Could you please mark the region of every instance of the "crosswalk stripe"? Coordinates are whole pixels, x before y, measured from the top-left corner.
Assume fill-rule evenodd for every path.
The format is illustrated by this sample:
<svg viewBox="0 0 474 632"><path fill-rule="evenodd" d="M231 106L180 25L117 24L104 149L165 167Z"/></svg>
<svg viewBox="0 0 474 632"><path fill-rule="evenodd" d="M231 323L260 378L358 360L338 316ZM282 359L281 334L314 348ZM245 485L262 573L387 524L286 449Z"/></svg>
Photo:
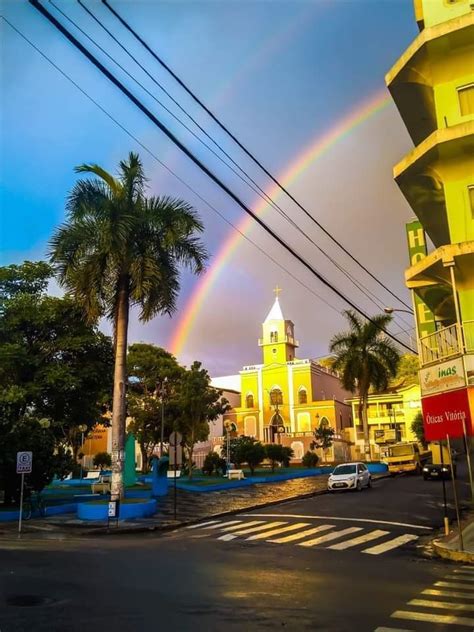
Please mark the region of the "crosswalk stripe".
<svg viewBox="0 0 474 632"><path fill-rule="evenodd" d="M421 594L437 596L448 597L460 598L467 599L474 599L474 594L465 593L447 590L426 589L421 592Z"/></svg>
<svg viewBox="0 0 474 632"><path fill-rule="evenodd" d="M301 539L319 532L334 528L335 525L320 525L320 526L305 530L299 532L295 534L291 534L281 538L268 540L268 542L280 544L291 542Z"/></svg>
<svg viewBox="0 0 474 632"><path fill-rule="evenodd" d="M442 615L418 612L400 611L395 611L390 617L408 620L429 622L432 623L440 623L456 625L470 626L474 626L474 618L462 617L451 615Z"/></svg>
<svg viewBox="0 0 474 632"><path fill-rule="evenodd" d="M447 580L452 580L466 582L474 582L474 575L473 577L469 576L456 575L452 574L454 575L449 575L445 576L446 581Z"/></svg>
<svg viewBox="0 0 474 632"><path fill-rule="evenodd" d="M288 523L284 522L278 521L280 522L272 522L257 526L249 528L250 529L244 528L245 529L234 531L239 535L246 535L255 532L276 527L287 524Z"/></svg>
<svg viewBox="0 0 474 632"><path fill-rule="evenodd" d="M202 523L196 524L189 526L186 527L186 529L195 529L200 528L205 526L214 524L218 523L222 523L224 521L218 520L212 520Z"/></svg>
<svg viewBox="0 0 474 632"><path fill-rule="evenodd" d="M243 523L242 521L237 521L241 524L234 524L230 526L226 526L222 527L221 531L233 531L237 529L245 528L264 523L264 521L260 520L256 520L258 521L252 521Z"/></svg>
<svg viewBox="0 0 474 632"><path fill-rule="evenodd" d="M210 530L217 529L227 529L229 525L233 525L233 527L229 527L230 528L235 528L237 524L238 525L240 526L241 525L243 521L241 520L231 520L233 521L229 521L205 527L205 528Z"/></svg>
<svg viewBox="0 0 474 632"><path fill-rule="evenodd" d="M442 581L438 581L434 583L434 585L435 586L446 588L451 588L469 590L471 591L474 590L474 587L468 584L462 584L450 582Z"/></svg>
<svg viewBox="0 0 474 632"><path fill-rule="evenodd" d="M358 531L362 531L362 528L356 527L344 529L343 530L334 532L303 542L297 543L298 546L310 547L333 540Z"/></svg>
<svg viewBox="0 0 474 632"><path fill-rule="evenodd" d="M474 575L474 569L470 568L462 567L463 568L453 570L453 573L458 574L463 574Z"/></svg>
<svg viewBox="0 0 474 632"><path fill-rule="evenodd" d="M229 541L234 539L238 537L234 534L228 533L216 538L219 540L225 541Z"/></svg>
<svg viewBox="0 0 474 632"><path fill-rule="evenodd" d="M388 627L379 627L374 630L374 632L415 632L412 630L404 629Z"/></svg>
<svg viewBox="0 0 474 632"><path fill-rule="evenodd" d="M364 550L363 553L374 555L378 555L390 550L391 550L411 541L417 540L419 536L411 534L404 534L386 542Z"/></svg>
<svg viewBox="0 0 474 632"><path fill-rule="evenodd" d="M472 566L466 565L462 565L461 568L463 569L467 569L472 570Z"/></svg>
<svg viewBox="0 0 474 632"><path fill-rule="evenodd" d="M474 610L474 604L466 604L450 602L438 601L427 600L419 599L414 599L410 601L409 600L408 605L416 606L420 606L424 607L431 608L458 610Z"/></svg>
<svg viewBox="0 0 474 632"><path fill-rule="evenodd" d="M290 525L279 528L273 529L269 531L265 531L251 536L246 539L251 540L266 539L269 537L282 533L298 529L304 527L309 526L309 523L295 523Z"/></svg>
<svg viewBox="0 0 474 632"><path fill-rule="evenodd" d="M384 536L391 532L380 530L375 530L368 533L330 546L327 548L337 550L342 550L356 546L364 543Z"/></svg>

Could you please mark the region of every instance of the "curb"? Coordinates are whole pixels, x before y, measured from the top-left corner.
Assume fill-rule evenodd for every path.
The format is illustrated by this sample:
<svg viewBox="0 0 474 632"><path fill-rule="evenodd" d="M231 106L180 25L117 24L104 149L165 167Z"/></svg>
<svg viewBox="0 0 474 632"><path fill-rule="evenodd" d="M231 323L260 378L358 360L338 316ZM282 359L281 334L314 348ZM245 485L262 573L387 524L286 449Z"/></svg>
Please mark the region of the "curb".
<svg viewBox="0 0 474 632"><path fill-rule="evenodd" d="M439 557L452 561L459 562L466 562L474 565L474 553L466 552L467 551L453 550L449 549L442 545L440 540L435 539L431 543L434 550Z"/></svg>

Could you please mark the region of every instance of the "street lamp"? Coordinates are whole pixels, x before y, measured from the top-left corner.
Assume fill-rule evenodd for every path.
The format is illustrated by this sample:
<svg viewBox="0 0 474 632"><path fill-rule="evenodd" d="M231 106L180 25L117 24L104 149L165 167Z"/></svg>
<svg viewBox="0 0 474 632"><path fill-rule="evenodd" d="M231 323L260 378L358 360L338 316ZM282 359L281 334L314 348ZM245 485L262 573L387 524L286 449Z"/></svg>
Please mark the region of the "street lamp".
<svg viewBox="0 0 474 632"><path fill-rule="evenodd" d="M405 309L402 309L390 307L384 307L384 312L387 314L391 314L394 312L402 312L410 314L411 316L415 316L414 315L413 311Z"/></svg>
<svg viewBox="0 0 474 632"><path fill-rule="evenodd" d="M86 424L82 424L78 426L78 429L81 433L81 451L82 457L81 455L80 474L80 479L82 479L83 475L83 462L84 456L83 452L84 438L84 433L87 431L88 427Z"/></svg>

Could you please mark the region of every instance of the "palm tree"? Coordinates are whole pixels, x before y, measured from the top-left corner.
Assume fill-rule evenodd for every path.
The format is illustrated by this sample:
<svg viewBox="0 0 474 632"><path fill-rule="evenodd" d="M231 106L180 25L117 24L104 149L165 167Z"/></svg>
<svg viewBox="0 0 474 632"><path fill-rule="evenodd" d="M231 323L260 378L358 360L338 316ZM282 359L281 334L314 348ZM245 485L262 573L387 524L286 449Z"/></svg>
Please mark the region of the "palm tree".
<svg viewBox="0 0 474 632"><path fill-rule="evenodd" d="M358 392L359 402L359 422L363 425L365 454L370 454L369 430L367 414L369 389L373 388L377 391L384 391L388 386L389 380L396 375L400 354L389 338L384 334L384 330L391 321L392 316L384 314L374 316L371 321L362 321L355 312L349 310L344 312L350 327L349 331L335 335L330 342L330 350L335 356L333 368L340 372L343 387L352 392Z"/></svg>
<svg viewBox="0 0 474 632"><path fill-rule="evenodd" d="M120 498L123 494L123 471L125 427L126 361L129 314L131 306L138 306L140 320L146 322L158 314L172 314L175 310L180 284L180 265L186 266L199 275L203 270L208 255L197 233L203 232L203 225L193 208L184 201L167 197L146 197L146 180L142 164L137 154L129 153L128 160L120 162L117 178L95 164L84 164L75 168L76 173L88 173L96 177L78 180L67 200L67 221L57 229L50 242L50 258L56 270L61 284L82 306L87 319L93 322L103 315L113 321L115 356L112 426L112 496Z"/></svg>

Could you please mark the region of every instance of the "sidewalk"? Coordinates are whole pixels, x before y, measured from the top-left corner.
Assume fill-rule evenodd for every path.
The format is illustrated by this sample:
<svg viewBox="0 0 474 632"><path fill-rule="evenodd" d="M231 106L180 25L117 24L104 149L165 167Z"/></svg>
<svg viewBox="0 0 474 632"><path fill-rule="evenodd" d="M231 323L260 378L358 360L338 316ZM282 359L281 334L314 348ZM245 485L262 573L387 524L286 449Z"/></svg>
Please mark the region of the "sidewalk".
<svg viewBox="0 0 474 632"><path fill-rule="evenodd" d="M468 516L461 522L463 545L463 550L461 550L461 544L459 534L457 529L457 525L453 523L454 528L453 532L446 536L433 540L432 543L433 548L440 557L454 561L474 564L474 513L470 512Z"/></svg>

